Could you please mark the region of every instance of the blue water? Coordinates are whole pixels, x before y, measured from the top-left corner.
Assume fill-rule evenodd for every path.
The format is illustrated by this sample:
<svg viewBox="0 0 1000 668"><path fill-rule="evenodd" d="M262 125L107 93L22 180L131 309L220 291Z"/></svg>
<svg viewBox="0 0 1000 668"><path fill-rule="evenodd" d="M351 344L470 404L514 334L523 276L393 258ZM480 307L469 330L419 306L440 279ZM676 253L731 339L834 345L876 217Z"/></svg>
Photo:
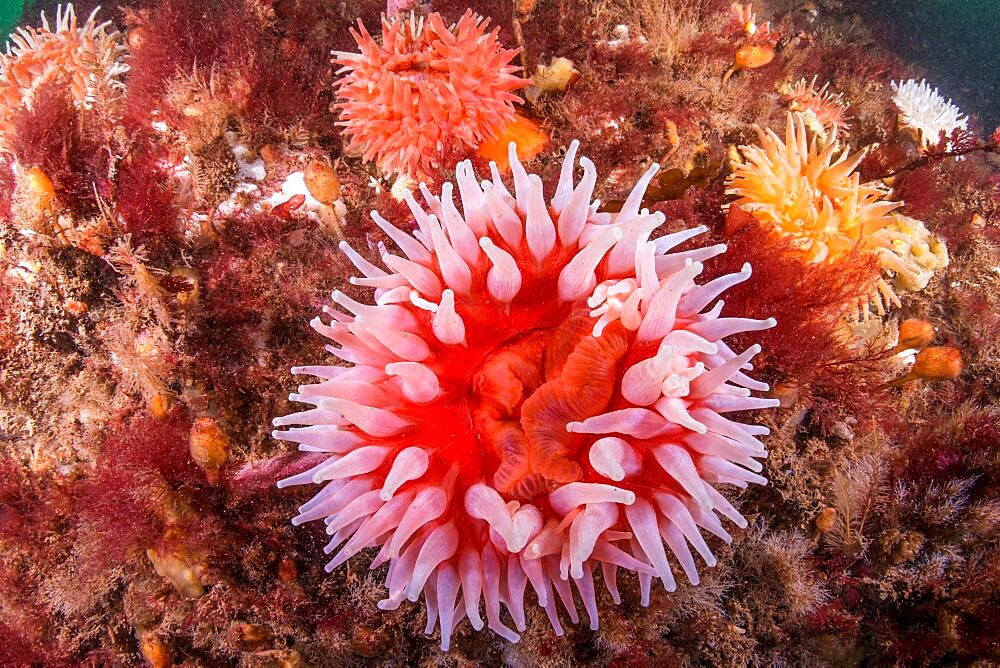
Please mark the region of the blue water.
<svg viewBox="0 0 1000 668"><path fill-rule="evenodd" d="M922 75L947 98L951 98L965 113L977 115L981 128L988 135L1000 122L1000 0L852 0L855 10L868 20L882 28L875 33L887 35L887 46L891 47L905 60L915 65Z"/></svg>

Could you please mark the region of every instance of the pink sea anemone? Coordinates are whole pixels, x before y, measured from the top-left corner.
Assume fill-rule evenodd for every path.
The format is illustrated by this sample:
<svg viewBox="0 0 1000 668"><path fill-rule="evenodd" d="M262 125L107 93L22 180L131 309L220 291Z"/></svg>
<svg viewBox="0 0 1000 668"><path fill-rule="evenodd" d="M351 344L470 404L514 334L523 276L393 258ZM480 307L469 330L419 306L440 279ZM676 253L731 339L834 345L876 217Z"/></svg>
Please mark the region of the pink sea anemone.
<svg viewBox="0 0 1000 668"><path fill-rule="evenodd" d="M475 149L482 141L495 138L498 132L514 120L514 103L522 100L511 92L530 83L514 74L521 68L509 64L519 51L504 49L498 38L499 28L486 32L489 21L468 11L450 28L436 12L416 19L413 14L382 19L382 41L377 43L359 20L359 31L351 30L361 53L337 52L334 61L346 73L337 83L343 133L349 138L348 151L360 151L365 161L374 160L384 173L418 176L437 166L435 156L441 154L449 142L458 141Z"/></svg>
<svg viewBox="0 0 1000 668"><path fill-rule="evenodd" d="M119 77L128 69L123 60L125 50L119 32L109 29L110 22L96 23L96 8L83 24L79 26L72 4L58 7L54 30L42 11L41 17L42 25L41 29L20 27L10 35L13 45L8 43L6 53L0 55L0 147L8 145L13 132L11 115L20 108L32 108L35 92L42 86L52 81L63 80L75 105L88 109L100 93L122 88Z"/></svg>
<svg viewBox="0 0 1000 668"><path fill-rule="evenodd" d="M734 333L771 328L775 321L720 316L722 291L750 277L750 266L698 286L703 261L727 250L723 244L670 253L671 249L705 231L698 227L650 239L665 217L638 207L657 166L646 171L617 214L602 213L592 197L597 177L593 162L581 157L583 176L574 187L575 141L570 145L553 198L546 204L540 177L527 174L510 144L513 195L492 164L492 179L478 182L469 161L456 165L456 181L463 212L455 206L451 182L436 196L422 185L425 207L405 196L417 229L409 235L373 212L372 217L402 252L380 248L383 270L345 243L340 246L364 276L350 282L374 290L374 304L363 304L335 291L328 324L316 318L311 326L338 345L326 349L349 366L304 366L292 371L322 378L289 397L314 408L273 420L276 426L300 425L273 434L323 458L322 462L278 485L324 484L292 523L326 518L331 571L367 547L380 547L371 567L389 563L383 610L425 597L429 634L440 621L443 649L463 616L481 630L481 598L489 628L513 642L525 628L524 594L529 582L556 632L562 634L556 600L577 623L573 583L594 629L599 625L593 575L598 567L611 597L619 603L618 569L637 572L644 606L656 576L670 592L676 585L665 544L692 584L700 580L688 542L710 567L717 562L699 529L730 541L720 516L743 528L747 522L715 486L761 483L764 427L733 422L726 413L777 406L777 400L749 396L768 387L744 374L759 345L736 354L722 339Z"/></svg>
<svg viewBox="0 0 1000 668"><path fill-rule="evenodd" d="M820 88L816 88L817 77L815 76L810 80L803 78L792 84L784 84L780 91L787 108L794 112L801 112L808 126L818 132L828 131L835 127L843 138L849 135L850 122L847 113L847 104L841 94L829 92L829 81Z"/></svg>

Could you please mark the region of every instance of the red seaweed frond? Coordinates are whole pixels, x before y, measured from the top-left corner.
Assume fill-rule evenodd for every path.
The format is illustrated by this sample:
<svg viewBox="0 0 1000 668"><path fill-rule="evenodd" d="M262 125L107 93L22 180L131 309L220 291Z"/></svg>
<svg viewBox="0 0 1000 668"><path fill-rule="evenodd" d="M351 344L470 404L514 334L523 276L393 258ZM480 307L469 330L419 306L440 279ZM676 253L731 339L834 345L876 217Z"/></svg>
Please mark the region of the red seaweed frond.
<svg viewBox="0 0 1000 668"><path fill-rule="evenodd" d="M777 327L754 335L764 349L755 365L775 380L794 379L800 385L835 382L832 377L822 377L826 364L852 357L844 339L841 323L857 302L870 292L879 275L879 262L874 255L857 251L846 254L833 263L808 263L792 243L771 233L757 222L756 218L733 205L729 211L724 239L730 249L713 269L720 274L737 271L744 262L752 263L753 274L749 280L727 291L726 310L756 318L776 317Z"/></svg>
<svg viewBox="0 0 1000 668"><path fill-rule="evenodd" d="M141 549L153 543L171 513L170 494L176 489L202 483L205 477L190 457L188 442L189 419L182 409L176 408L162 421L147 415L137 417L115 429L106 437L101 458L97 463L93 474L79 485L75 504L80 520L81 539L76 550L82 559L81 566L88 574L96 574L113 565L126 563Z"/></svg>
<svg viewBox="0 0 1000 668"><path fill-rule="evenodd" d="M171 239L176 239L180 234L179 209L175 202L176 194L172 185L169 154L149 143L136 148L121 165L118 181L118 196L116 202L116 211L125 228L125 232L131 234L136 244L141 244L151 249L159 249Z"/></svg>
<svg viewBox="0 0 1000 668"><path fill-rule="evenodd" d="M43 87L34 95L38 103L31 108L23 108L13 115L14 135L12 147L19 163L26 168L36 166L40 167L52 182L57 200L80 216L94 215L98 211L97 196L108 198L113 195L114 185L111 177L112 153L107 143L74 105L73 100L55 81Z"/></svg>

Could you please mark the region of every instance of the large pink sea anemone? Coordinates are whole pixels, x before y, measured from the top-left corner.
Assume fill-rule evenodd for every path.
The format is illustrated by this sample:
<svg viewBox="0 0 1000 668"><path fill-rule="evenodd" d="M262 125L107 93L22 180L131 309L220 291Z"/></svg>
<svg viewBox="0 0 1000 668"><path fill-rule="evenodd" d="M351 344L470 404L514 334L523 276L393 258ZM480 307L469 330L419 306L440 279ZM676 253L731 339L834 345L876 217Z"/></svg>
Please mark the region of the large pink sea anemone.
<svg viewBox="0 0 1000 668"><path fill-rule="evenodd" d="M472 148L492 138L515 119L514 103L522 100L511 92L530 83L514 74L521 68L509 64L519 51L504 49L498 38L499 28L486 32L489 21L468 11L450 28L436 12L418 19L412 14L382 19L382 40L379 44L359 21L359 31L351 30L361 53L338 52L334 61L346 74L337 82L342 127L349 140L348 150L360 152L365 161L374 160L384 173L417 176L437 166L434 157L441 154L450 142L461 142Z"/></svg>
<svg viewBox="0 0 1000 668"><path fill-rule="evenodd" d="M693 584L700 580L689 543L709 566L717 562L700 532L701 528L729 542L721 516L742 527L747 523L715 486L767 482L760 476L765 428L731 421L726 413L776 406L776 400L749 396L768 387L744 375L759 346L735 354L722 340L731 334L773 327L774 322L721 316L721 292L750 276L750 266L698 286L703 261L725 251L724 244L671 253L671 249L706 230L700 227L649 239L665 216L638 209L655 165L639 181L618 214L601 213L592 197L597 177L593 163L582 157L583 176L574 187L575 141L569 148L553 198L546 203L540 177L527 174L511 148L513 195L493 165L492 180L478 182L469 161L455 167L461 213L446 182L439 197L421 187L427 208L406 196L417 230L408 235L373 212L372 217L402 252L381 249L382 270L343 242L342 248L364 276L351 282L374 290L374 304L363 304L335 291L328 324L316 318L312 327L338 345L326 348L349 366L307 366L292 370L323 379L290 396L314 408L276 419L275 426L302 425L274 433L277 438L298 442L302 450L327 454L318 465L279 484L324 484L292 523L326 518L330 571L367 547L380 547L371 567L388 563L386 610L425 597L429 634L440 621L444 649L462 617L481 630L481 600L485 600L486 625L511 642L525 629L524 595L529 583L557 633L562 633L556 600L577 623L574 585L594 629L599 625L593 573L600 568L605 586L618 603L617 570L637 572L645 606L654 577L669 591L676 588L668 551Z"/></svg>

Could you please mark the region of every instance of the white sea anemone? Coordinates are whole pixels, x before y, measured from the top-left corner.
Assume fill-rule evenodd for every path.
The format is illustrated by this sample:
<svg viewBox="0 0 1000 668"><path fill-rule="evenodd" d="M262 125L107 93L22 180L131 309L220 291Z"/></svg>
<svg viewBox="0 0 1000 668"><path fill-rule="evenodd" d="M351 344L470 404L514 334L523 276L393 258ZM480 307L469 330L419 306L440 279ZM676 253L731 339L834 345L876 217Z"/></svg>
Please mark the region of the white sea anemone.
<svg viewBox="0 0 1000 668"><path fill-rule="evenodd" d="M919 132L924 146L937 144L942 131L948 137L956 128L967 129L968 116L962 116L960 109L952 103L950 99L946 101L938 92L922 79L919 83L912 79L904 82L891 82L894 93L893 100L900 112L903 123Z"/></svg>

